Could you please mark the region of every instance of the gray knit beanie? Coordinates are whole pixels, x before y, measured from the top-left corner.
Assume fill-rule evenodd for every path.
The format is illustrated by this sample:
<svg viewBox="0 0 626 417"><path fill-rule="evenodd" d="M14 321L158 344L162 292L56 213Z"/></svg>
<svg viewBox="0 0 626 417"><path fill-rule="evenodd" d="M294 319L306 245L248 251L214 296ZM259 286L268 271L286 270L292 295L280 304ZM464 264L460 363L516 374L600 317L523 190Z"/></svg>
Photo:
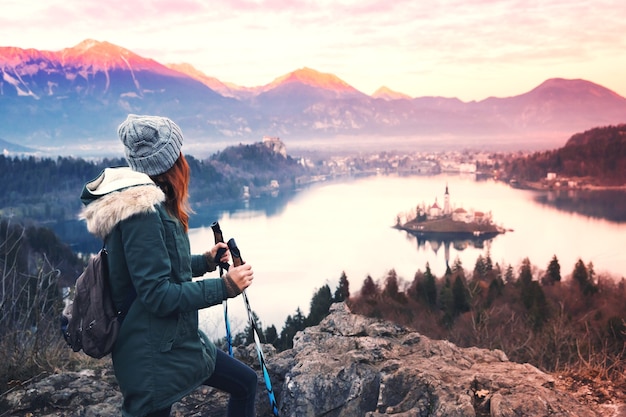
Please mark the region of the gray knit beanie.
<svg viewBox="0 0 626 417"><path fill-rule="evenodd" d="M183 139L182 131L175 123L166 117L154 116L147 116L130 114L127 118L118 128L118 134L125 147L125 154L127 162L133 170L150 175L158 175L170 169L179 157Z"/></svg>

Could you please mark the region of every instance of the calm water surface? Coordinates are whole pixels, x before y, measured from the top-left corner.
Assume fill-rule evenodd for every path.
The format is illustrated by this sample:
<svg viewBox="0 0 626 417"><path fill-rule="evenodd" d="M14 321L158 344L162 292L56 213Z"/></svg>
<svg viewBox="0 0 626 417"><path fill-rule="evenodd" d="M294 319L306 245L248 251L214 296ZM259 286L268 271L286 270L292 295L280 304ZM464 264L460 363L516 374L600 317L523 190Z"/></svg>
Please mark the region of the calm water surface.
<svg viewBox="0 0 626 417"><path fill-rule="evenodd" d="M438 278L445 273L447 258L451 264L458 258L466 270L473 270L477 256L489 253L494 263L517 268L526 256L538 270L545 270L553 255L559 259L562 275L570 274L579 257L587 264L592 261L597 274L605 273L621 279L626 273L626 258L622 254L626 237L626 223L619 223L566 212L536 201L537 192L513 189L504 184L492 181L476 181L472 178L455 175L428 176L379 176L316 184L290 197L283 196L250 202L250 206L197 209L190 232L192 251L203 252L214 243L210 223L218 219L226 239L234 237L242 253L242 258L253 266L256 280L248 290L249 301L264 327L273 324L281 330L287 315L293 315L298 307L307 315L311 298L315 291L327 283L333 292L344 270L353 293L359 290L367 275L382 281L390 269L395 269L399 277L409 283L418 270L424 270L427 263ZM494 222L512 230L480 245L469 242L418 242L414 236L392 228L397 214L407 212L420 203L432 204L436 200L442 207L446 183L449 189L451 206L487 212L491 210ZM223 319L221 306L203 311L203 326L212 337L222 335ZM229 300L229 310L235 333L244 329L247 322L242 299Z"/></svg>

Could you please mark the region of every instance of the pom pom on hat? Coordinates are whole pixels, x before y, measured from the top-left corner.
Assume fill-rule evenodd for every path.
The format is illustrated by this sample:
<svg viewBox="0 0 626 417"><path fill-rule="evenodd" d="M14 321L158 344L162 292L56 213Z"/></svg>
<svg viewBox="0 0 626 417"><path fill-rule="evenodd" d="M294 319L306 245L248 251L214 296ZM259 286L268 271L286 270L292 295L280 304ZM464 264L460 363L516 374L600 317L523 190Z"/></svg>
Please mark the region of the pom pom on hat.
<svg viewBox="0 0 626 417"><path fill-rule="evenodd" d="M130 114L127 118L118 128L118 136L124 145L126 160L133 170L150 175L158 175L170 169L179 157L183 139L182 131L173 121L165 117L155 116L147 116Z"/></svg>

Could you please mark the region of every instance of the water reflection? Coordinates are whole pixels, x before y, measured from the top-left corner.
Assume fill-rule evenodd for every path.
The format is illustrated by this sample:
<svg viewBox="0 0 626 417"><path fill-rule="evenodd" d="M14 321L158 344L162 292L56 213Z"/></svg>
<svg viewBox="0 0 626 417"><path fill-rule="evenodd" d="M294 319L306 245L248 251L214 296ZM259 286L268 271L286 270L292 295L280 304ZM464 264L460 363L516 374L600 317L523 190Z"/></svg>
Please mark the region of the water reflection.
<svg viewBox="0 0 626 417"><path fill-rule="evenodd" d="M563 190L551 191L537 196L536 201L542 204L554 207L562 211L582 214L593 218L604 219L619 223L626 222L626 190L573 190Z"/></svg>
<svg viewBox="0 0 626 417"><path fill-rule="evenodd" d="M423 252L432 251L435 255L439 255L439 250L443 250L445 266L446 269L450 268L451 264L456 259L451 259L451 248L458 252L461 252L467 249L477 249L482 250L486 248L488 252L495 237L485 238L486 237L466 238L459 239L449 238L426 238L407 232L407 239L415 242L417 246L417 250ZM435 257L439 260L439 256Z"/></svg>
<svg viewBox="0 0 626 417"><path fill-rule="evenodd" d="M225 215L232 216L249 215L253 213L257 216L271 217L280 216L296 193L294 191L284 190L286 191L275 192L270 195L249 199L225 202L207 205L197 205L193 206L194 214L190 218L190 228L205 227Z"/></svg>

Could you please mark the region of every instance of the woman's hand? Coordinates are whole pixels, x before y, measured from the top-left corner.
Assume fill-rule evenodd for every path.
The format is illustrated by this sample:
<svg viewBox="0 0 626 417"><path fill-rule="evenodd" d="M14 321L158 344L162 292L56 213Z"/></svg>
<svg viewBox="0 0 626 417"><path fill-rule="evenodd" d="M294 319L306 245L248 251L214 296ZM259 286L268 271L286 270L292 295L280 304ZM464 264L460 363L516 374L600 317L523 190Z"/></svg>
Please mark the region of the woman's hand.
<svg viewBox="0 0 626 417"><path fill-rule="evenodd" d="M232 281L237 287L241 292L249 286L250 286L254 278L253 274L253 270L249 264L245 264L235 267L231 267L228 271L228 275Z"/></svg>
<svg viewBox="0 0 626 417"><path fill-rule="evenodd" d="M230 259L230 252L226 243L222 242L218 242L214 247L209 250L209 254L216 264L223 263L228 263ZM221 259L216 259L217 254L220 249L224 249L220 258Z"/></svg>

